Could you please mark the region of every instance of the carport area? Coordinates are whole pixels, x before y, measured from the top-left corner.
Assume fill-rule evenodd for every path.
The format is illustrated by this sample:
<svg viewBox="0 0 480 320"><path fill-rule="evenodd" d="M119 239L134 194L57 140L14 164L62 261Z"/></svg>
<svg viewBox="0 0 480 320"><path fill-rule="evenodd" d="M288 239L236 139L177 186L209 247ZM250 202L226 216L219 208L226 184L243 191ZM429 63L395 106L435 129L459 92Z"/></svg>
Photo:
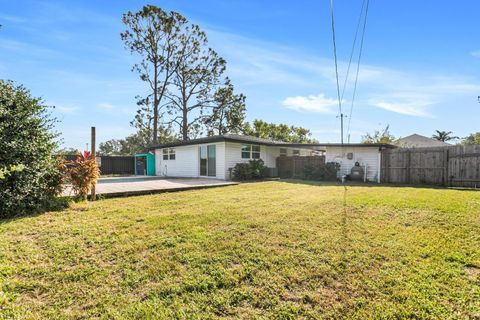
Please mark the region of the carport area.
<svg viewBox="0 0 480 320"><path fill-rule="evenodd" d="M199 189L234 185L238 183L227 181L214 179L180 178L138 177L140 176L133 176L131 177L123 177L101 178L98 181L96 187L96 194L105 197L120 197L125 196L149 194L165 192L184 191L182 190ZM69 196L73 195L69 186L67 186L62 195L65 196Z"/></svg>

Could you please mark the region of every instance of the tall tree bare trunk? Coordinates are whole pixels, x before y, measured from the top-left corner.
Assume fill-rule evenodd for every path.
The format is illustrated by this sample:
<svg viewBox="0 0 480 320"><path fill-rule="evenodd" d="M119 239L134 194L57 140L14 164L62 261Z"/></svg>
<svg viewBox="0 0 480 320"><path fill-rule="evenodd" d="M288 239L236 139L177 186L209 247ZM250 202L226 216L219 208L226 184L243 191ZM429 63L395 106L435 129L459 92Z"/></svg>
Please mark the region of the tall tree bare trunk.
<svg viewBox="0 0 480 320"><path fill-rule="evenodd" d="M153 122L153 134L152 141L155 146L158 142L158 123L159 109L158 88L158 66L155 60L154 67L154 86L153 90L154 98L153 117L154 115Z"/></svg>
<svg viewBox="0 0 480 320"><path fill-rule="evenodd" d="M188 113L186 108L184 108L183 111L182 132L182 139L184 140L188 140Z"/></svg>

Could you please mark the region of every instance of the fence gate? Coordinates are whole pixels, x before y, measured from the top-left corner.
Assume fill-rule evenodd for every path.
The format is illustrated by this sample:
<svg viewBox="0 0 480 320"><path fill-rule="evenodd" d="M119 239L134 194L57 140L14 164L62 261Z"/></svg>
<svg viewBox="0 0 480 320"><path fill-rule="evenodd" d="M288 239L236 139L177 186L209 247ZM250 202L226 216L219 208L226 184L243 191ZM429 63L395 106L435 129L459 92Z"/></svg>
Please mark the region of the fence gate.
<svg viewBox="0 0 480 320"><path fill-rule="evenodd" d="M473 145L471 146L458 146L449 148L449 154L448 177L450 186L459 187L480 187L480 145Z"/></svg>
<svg viewBox="0 0 480 320"><path fill-rule="evenodd" d="M480 186L480 146L460 146L429 148L409 148L387 149L382 151L381 176L381 181L387 183L436 185L462 187L471 187Z"/></svg>

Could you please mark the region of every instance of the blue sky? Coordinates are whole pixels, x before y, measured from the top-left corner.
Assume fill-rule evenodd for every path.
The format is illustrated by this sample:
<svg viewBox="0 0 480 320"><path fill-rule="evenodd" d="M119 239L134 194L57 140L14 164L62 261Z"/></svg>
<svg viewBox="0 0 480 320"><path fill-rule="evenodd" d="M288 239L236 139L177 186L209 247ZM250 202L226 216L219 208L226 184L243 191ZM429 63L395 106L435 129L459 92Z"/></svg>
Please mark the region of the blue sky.
<svg viewBox="0 0 480 320"><path fill-rule="evenodd" d="M54 114L60 121L56 128L62 133L64 146L82 148L89 139L89 126L96 126L99 141L123 137L135 131L129 124L136 110L134 96L144 93L144 86L130 70L137 59L124 49L119 34L123 29L120 16L128 10L135 11L148 3L181 13L206 31L212 47L227 60L227 73L239 91L247 96L248 120L259 118L267 121L307 127L313 132L313 136L323 142L339 142L339 134L329 12L329 0L303 1L214 0L194 1L11 1L1 0L0 23L0 79L11 79L28 87L34 96L42 96L47 103L56 106ZM379 1L371 0L357 95L349 130L352 142L359 141L362 134L389 124L395 136L405 136L415 132L429 136L437 129L453 131L456 135L463 136L480 129L480 104L476 101L480 91L480 24L478 20L480 1ZM335 0L340 78L343 81L362 0ZM352 83L348 83L344 104L349 114Z"/></svg>

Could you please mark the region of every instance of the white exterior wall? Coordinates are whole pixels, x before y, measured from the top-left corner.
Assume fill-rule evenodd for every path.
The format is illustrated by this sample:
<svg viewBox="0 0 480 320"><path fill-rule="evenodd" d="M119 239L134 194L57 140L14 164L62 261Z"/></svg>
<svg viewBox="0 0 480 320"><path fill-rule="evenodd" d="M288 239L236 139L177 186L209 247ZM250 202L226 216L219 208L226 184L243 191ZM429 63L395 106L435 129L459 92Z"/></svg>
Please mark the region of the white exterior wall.
<svg viewBox="0 0 480 320"><path fill-rule="evenodd" d="M217 143L200 144L174 147L176 156L176 160L163 160L163 149L155 149L156 169L156 176L181 177L187 177L200 178L199 151L200 146L212 145L216 145L216 177L207 177L210 178L225 179L225 142L215 142Z"/></svg>
<svg viewBox="0 0 480 320"><path fill-rule="evenodd" d="M200 178L199 157L199 150L200 146L212 145L216 145L216 179L230 179L230 174L229 169L234 167L238 163L247 163L250 159L242 159L241 154L241 148L243 144L255 144L253 143L229 142L215 142L217 143L199 144L174 147L176 156L176 160L163 160L163 149L155 149L156 173L157 176ZM260 158L264 161L266 166L272 168L276 168L276 158L280 156L280 147L260 145ZM293 149L300 150L300 156L305 156L310 155L311 150L300 148L287 148L287 156L293 156Z"/></svg>
<svg viewBox="0 0 480 320"><path fill-rule="evenodd" d="M380 152L378 147L353 147L349 146L339 147L334 147L326 146L326 162L337 162L341 164L339 175L340 176L351 173L351 169L355 164L358 161L363 168L367 164L367 179L370 181L378 181L380 168ZM351 160L347 159L347 153L351 153L353 153L353 159Z"/></svg>
<svg viewBox="0 0 480 320"><path fill-rule="evenodd" d="M226 141L225 152L225 169L226 171L225 176L228 180L230 175L229 169L234 167L238 163L247 163L250 159L242 159L241 154L241 148L243 144L251 144L255 145L255 143L228 142L227 142ZM267 167L272 168L276 168L276 158L280 156L280 148L282 147L260 145L260 159L262 159ZM300 151L300 156L306 156L310 154L310 150L301 148L287 148L287 156L292 156L294 149Z"/></svg>
<svg viewBox="0 0 480 320"><path fill-rule="evenodd" d="M249 159L243 159L241 156L241 148L243 144L247 144L249 143L230 142L226 141L225 144L225 175L226 179L230 179L230 174L229 169L234 168L237 163L248 163ZM260 144L260 158L266 162L267 154L266 146Z"/></svg>

